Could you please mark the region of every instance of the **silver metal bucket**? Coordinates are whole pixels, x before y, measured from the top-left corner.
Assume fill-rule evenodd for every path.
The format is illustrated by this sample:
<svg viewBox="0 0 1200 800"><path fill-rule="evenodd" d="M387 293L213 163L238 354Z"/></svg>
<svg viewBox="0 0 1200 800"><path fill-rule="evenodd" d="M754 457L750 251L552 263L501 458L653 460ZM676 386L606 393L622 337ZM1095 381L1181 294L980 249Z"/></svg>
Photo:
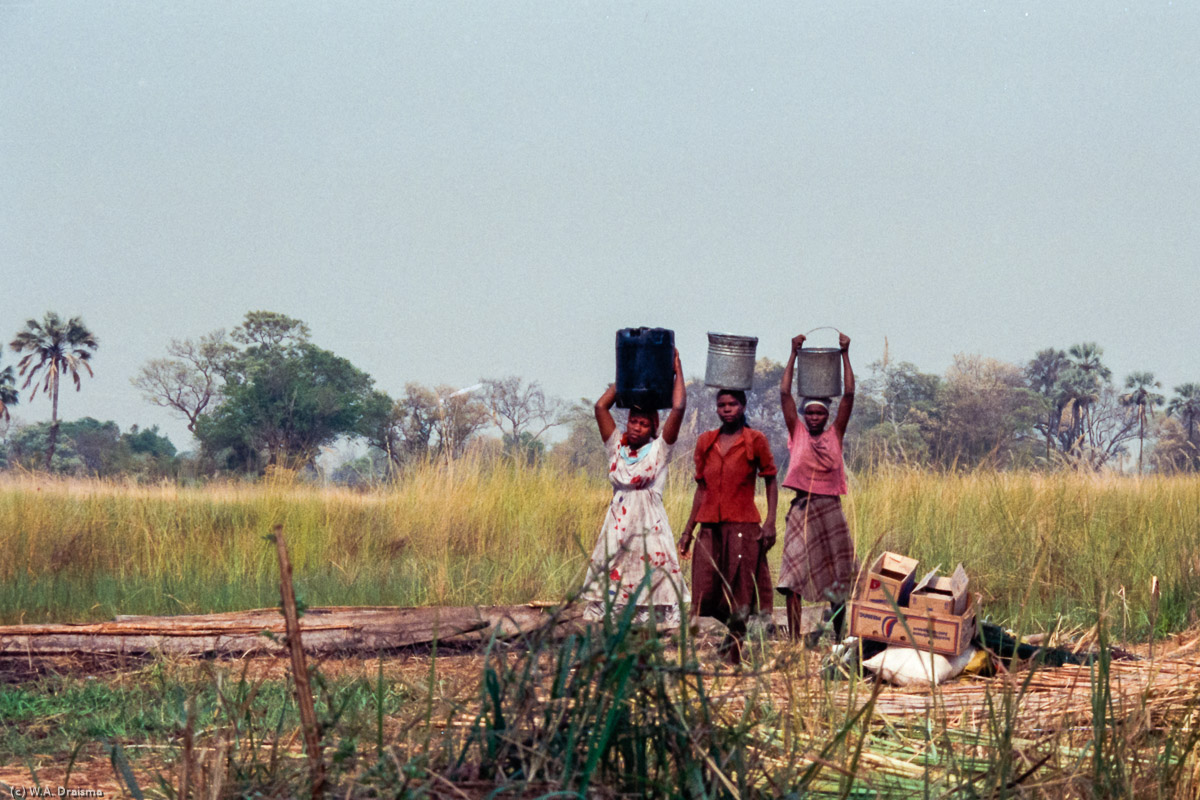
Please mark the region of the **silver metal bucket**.
<svg viewBox="0 0 1200 800"><path fill-rule="evenodd" d="M757 337L708 332L709 345L706 368L705 385L725 389L748 390L752 388L754 374Z"/></svg>
<svg viewBox="0 0 1200 800"><path fill-rule="evenodd" d="M797 370L797 390L800 398L836 398L842 396L842 373L841 352L839 348L802 348L798 351Z"/></svg>

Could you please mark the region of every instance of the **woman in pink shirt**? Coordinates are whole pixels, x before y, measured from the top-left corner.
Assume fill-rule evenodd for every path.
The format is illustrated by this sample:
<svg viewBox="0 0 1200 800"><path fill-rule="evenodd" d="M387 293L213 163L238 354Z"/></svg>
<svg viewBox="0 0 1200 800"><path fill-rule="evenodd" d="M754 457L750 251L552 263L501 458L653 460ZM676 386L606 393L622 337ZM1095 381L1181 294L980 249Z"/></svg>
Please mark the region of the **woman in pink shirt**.
<svg viewBox="0 0 1200 800"><path fill-rule="evenodd" d="M800 638L802 602L830 602L834 635L840 641L844 619L844 608L858 571L853 544L839 498L847 491L842 443L853 408L855 388L848 352L850 338L840 333L839 340L843 370L843 395L832 427L828 427L830 398L804 398L802 425L792 393L793 370L797 355L805 340L805 335L795 336L780 386L782 408L789 435L790 466L782 485L797 491L786 518L785 537L778 589L786 598L789 630L794 641Z"/></svg>

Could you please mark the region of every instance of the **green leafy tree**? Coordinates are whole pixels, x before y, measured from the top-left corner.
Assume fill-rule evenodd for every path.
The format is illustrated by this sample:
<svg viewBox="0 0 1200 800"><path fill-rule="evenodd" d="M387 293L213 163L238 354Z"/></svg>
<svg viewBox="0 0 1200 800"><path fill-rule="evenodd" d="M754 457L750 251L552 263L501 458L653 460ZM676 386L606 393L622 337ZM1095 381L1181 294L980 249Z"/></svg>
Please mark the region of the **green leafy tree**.
<svg viewBox="0 0 1200 800"><path fill-rule="evenodd" d="M892 422L914 420L934 415L937 411L937 399L942 386L942 378L936 374L922 372L909 361L882 368L882 381L878 392L881 402L881 417Z"/></svg>
<svg viewBox="0 0 1200 800"><path fill-rule="evenodd" d="M168 438L159 434L157 427L139 430L136 424L125 434L121 433L117 423L85 417L72 421L62 421L51 471L56 473L99 476L128 475L157 477L173 474L176 468L175 449ZM20 428L11 438L9 450L14 463L29 467L42 460L48 443L50 424L44 422Z"/></svg>
<svg viewBox="0 0 1200 800"><path fill-rule="evenodd" d="M892 362L886 358L870 365L868 377L860 382L855 411L846 435L847 463L859 469L882 463L929 464L946 468L965 467L988 463L997 466L1023 462L1027 458L1028 438L1041 407L1035 394L1027 386L1022 368L984 357L959 354L944 376L922 372L911 362Z"/></svg>
<svg viewBox="0 0 1200 800"><path fill-rule="evenodd" d="M1154 373L1147 371L1133 372L1125 378L1125 387L1129 391L1119 397L1119 401L1122 405L1134 411L1138 422L1138 474L1143 473L1143 452L1147 415L1152 416L1154 407L1162 406L1165 402L1164 396L1151 390L1161 387L1161 383L1155 380Z"/></svg>
<svg viewBox="0 0 1200 800"><path fill-rule="evenodd" d="M357 434L365 402L371 391L372 379L345 359L306 343L283 351L260 352L246 357L227 380L224 400L212 413L198 419L196 434L204 446L211 451L231 450L235 460L248 467L262 464L294 467L309 464L321 448L341 436Z"/></svg>
<svg viewBox="0 0 1200 800"><path fill-rule="evenodd" d="M507 433L503 438L503 445L505 454L529 466L536 464L545 456L546 448L545 443L528 431L524 431L519 441L515 441Z"/></svg>
<svg viewBox="0 0 1200 800"><path fill-rule="evenodd" d="M926 464L931 457L931 445L941 411L938 399L942 386L942 377L922 372L911 362L893 362L886 358L868 365L869 376L859 383L855 411L847 431L845 444L848 462L857 469L881 463Z"/></svg>
<svg viewBox="0 0 1200 800"><path fill-rule="evenodd" d="M155 459L171 459L177 454L177 450L168 437L160 433L157 425L142 429L136 424L131 427L130 431L122 435L122 441L135 456L148 456Z"/></svg>
<svg viewBox="0 0 1200 800"><path fill-rule="evenodd" d="M93 373L89 362L98 345L97 339L77 315L64 322L55 312L47 312L41 322L31 319L26 322L25 328L17 333L9 346L18 354L25 354L17 364L19 373L26 378L22 388L33 387L29 398L35 397L39 389L50 395L52 404L51 422L45 458L46 469L51 468L59 431L58 411L60 382L64 374L70 375L78 392L81 387L80 370L85 369L90 377Z"/></svg>
<svg viewBox="0 0 1200 800"><path fill-rule="evenodd" d="M1039 413L1038 399L1033 391L1027 388L1021 368L994 359L956 354L936 397L940 412L932 428L932 455L942 467L973 466L987 463L997 466L1021 461L1021 453Z"/></svg>
<svg viewBox="0 0 1200 800"><path fill-rule="evenodd" d="M123 451L119 426L113 421L102 422L92 417L84 417L73 421L64 421L61 426L61 435L72 443L74 450L82 462L83 470L86 474L103 476L122 471L128 450Z"/></svg>
<svg viewBox="0 0 1200 800"><path fill-rule="evenodd" d="M242 324L231 332L231 336L234 341L250 347L265 350L275 349L279 350L308 343L310 339L310 329L304 322L276 312L264 311L251 311L246 314Z"/></svg>
<svg viewBox="0 0 1200 800"><path fill-rule="evenodd" d="M45 455L48 451L51 427L50 423L42 422L31 425L19 427L9 435L7 445L7 459L9 466L15 466L27 469L46 469L50 472L60 474L81 475L86 473L86 467L83 460L75 450L73 441L67 436L59 436L53 458L48 468L45 462Z"/></svg>
<svg viewBox="0 0 1200 800"><path fill-rule="evenodd" d="M231 339L244 347L229 353L221 362L222 396L216 408L197 417L194 431L207 454L226 466L251 470L271 465L293 468L312 464L320 449L340 437L362 435L366 414L377 406L372 378L345 359L310 343L306 324L275 312L249 312L243 324L231 332Z"/></svg>
<svg viewBox="0 0 1200 800"><path fill-rule="evenodd" d="M167 436L160 433L158 427L141 428L134 424L127 433L122 434L120 444L123 461L122 472L129 473L153 479L178 476L181 468L181 462L174 445Z"/></svg>

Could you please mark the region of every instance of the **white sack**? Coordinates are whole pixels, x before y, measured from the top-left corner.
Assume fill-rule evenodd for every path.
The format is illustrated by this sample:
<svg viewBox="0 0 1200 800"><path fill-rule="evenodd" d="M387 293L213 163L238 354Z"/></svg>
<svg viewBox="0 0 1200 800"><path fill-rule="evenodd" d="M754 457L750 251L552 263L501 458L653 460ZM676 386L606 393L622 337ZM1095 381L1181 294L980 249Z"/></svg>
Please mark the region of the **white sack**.
<svg viewBox="0 0 1200 800"><path fill-rule="evenodd" d="M864 662L862 666L887 681L899 686L920 686L937 685L960 674L970 661L974 651L974 647L968 647L960 654L951 658L907 647L891 646Z"/></svg>

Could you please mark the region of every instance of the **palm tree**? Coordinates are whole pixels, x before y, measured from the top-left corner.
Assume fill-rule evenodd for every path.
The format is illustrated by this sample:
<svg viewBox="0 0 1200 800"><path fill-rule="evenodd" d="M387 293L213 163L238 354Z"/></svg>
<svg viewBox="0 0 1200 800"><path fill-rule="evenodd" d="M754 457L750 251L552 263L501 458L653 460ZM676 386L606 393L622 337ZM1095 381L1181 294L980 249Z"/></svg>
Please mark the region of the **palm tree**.
<svg viewBox="0 0 1200 800"><path fill-rule="evenodd" d="M1092 412L1103 388L1111 378L1111 370L1100 362L1104 351L1097 343L1087 342L1074 345L1067 350L1071 365L1063 377L1063 384L1071 384L1070 393L1074 401L1073 416L1073 435L1081 446L1085 432L1090 435L1092 429Z"/></svg>
<svg viewBox="0 0 1200 800"><path fill-rule="evenodd" d="M1186 429L1186 441L1192 449L1191 458L1193 465L1200 464L1200 455L1196 451L1196 431L1197 423L1200 419L1200 383L1186 383L1174 388L1175 395L1171 400L1167 408L1169 414L1177 416Z"/></svg>
<svg viewBox="0 0 1200 800"><path fill-rule="evenodd" d="M47 312L41 322L31 319L26 322L25 328L18 333L9 345L17 354L26 353L18 363L19 374L26 377L22 389L33 386L29 399L36 396L39 388L50 395L52 403L52 417L45 466L50 469L59 430L58 410L60 379L64 373L69 373L78 391L81 387L79 369L85 368L89 376L93 375L89 362L99 342L77 315L64 322L55 312ZM44 373L40 380L35 382L39 372L44 369Z"/></svg>
<svg viewBox="0 0 1200 800"><path fill-rule="evenodd" d="M10 366L0 370L0 420L8 420L10 417L8 407L17 404L19 399L18 393L15 387L14 369Z"/></svg>
<svg viewBox="0 0 1200 800"><path fill-rule="evenodd" d="M1152 372L1144 371L1132 373L1126 377L1125 388L1132 390L1119 398L1121 404L1130 407L1135 407L1139 426L1139 445L1138 470L1139 476L1143 471L1143 452L1145 420L1148 412L1152 415L1154 406L1162 406L1165 402L1165 396L1151 391L1152 388L1161 388L1161 383L1156 381Z"/></svg>
<svg viewBox="0 0 1200 800"><path fill-rule="evenodd" d="M1071 365L1065 352L1051 347L1038 352L1025 371L1030 387L1043 398L1048 412L1048 417L1045 423L1044 433L1046 437L1046 458L1050 459L1052 439L1056 436L1061 423L1063 404L1059 399L1059 375Z"/></svg>
<svg viewBox="0 0 1200 800"><path fill-rule="evenodd" d="M1068 349L1068 353L1073 363L1082 371L1089 374L1095 374L1098 383L1111 379L1111 370L1102 364L1100 360L1104 350L1096 343L1088 342L1074 345Z"/></svg>
<svg viewBox="0 0 1200 800"><path fill-rule="evenodd" d="M1059 374L1056 399L1061 414L1068 415L1069 419L1066 428L1059 430L1059 438L1063 453L1076 457L1083 452L1088 430L1088 411L1099 397L1099 387L1094 373L1090 374L1075 364L1071 364Z"/></svg>

